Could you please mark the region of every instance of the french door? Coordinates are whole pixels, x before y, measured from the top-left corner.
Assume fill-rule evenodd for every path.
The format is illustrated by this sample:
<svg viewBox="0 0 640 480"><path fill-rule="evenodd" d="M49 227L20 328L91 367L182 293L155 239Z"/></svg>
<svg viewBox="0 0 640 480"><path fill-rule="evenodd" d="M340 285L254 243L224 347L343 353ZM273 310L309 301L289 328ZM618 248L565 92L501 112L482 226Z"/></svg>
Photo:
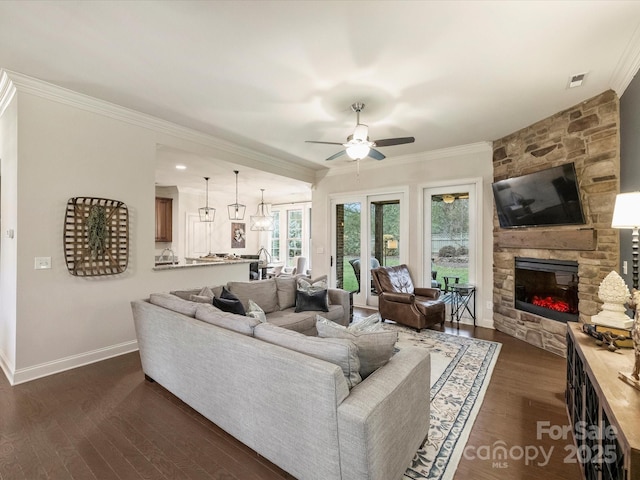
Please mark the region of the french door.
<svg viewBox="0 0 640 480"><path fill-rule="evenodd" d="M395 265L406 262L406 249L407 231L404 192L383 194L365 194L331 198L332 230L332 282L334 286L353 292L354 305L377 306L377 294L372 282L371 269L383 265Z"/></svg>

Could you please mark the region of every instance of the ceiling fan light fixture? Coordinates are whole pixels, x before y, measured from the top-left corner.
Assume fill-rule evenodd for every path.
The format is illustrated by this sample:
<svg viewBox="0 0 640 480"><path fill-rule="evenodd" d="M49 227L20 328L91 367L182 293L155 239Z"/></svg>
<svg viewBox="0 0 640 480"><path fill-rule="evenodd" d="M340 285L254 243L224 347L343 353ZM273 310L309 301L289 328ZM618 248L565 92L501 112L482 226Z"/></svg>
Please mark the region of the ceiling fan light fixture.
<svg viewBox="0 0 640 480"><path fill-rule="evenodd" d="M416 139L413 137L408 137L388 138L370 141L368 134L368 126L360 123L360 113L364 107L364 103L357 102L351 105L351 109L356 113L356 125L353 134L349 135L346 143L306 140L307 143L335 145L342 145L345 149L327 158L326 161L331 161L345 154L353 160L360 160L368 156L376 160L383 160L385 156L373 147L385 147L413 143Z"/></svg>
<svg viewBox="0 0 640 480"><path fill-rule="evenodd" d="M443 202L449 204L453 203L454 202L456 198L454 195L448 194L444 194L442 197Z"/></svg>
<svg viewBox="0 0 640 480"><path fill-rule="evenodd" d="M234 169L235 177L235 183L236 181L235 190L236 194L235 199L235 203L227 206L228 212L229 220L243 220L245 214L246 206L238 203L238 175L239 171Z"/></svg>
<svg viewBox="0 0 640 480"><path fill-rule="evenodd" d="M368 126L363 124L357 124L354 131L353 135L353 139L359 142L366 142L368 139Z"/></svg>
<svg viewBox="0 0 640 480"><path fill-rule="evenodd" d="M367 144L361 143L357 143L359 144L354 144L350 145L346 148L346 152L349 157L353 160L359 160L365 158L369 154L370 148Z"/></svg>

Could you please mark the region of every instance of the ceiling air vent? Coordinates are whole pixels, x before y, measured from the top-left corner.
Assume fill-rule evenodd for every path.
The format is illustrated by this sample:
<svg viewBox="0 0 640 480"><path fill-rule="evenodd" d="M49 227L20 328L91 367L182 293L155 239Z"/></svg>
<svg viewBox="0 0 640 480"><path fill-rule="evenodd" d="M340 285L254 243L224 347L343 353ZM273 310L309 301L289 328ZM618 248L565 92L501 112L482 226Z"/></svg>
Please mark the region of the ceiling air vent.
<svg viewBox="0 0 640 480"><path fill-rule="evenodd" d="M570 77L569 81L568 88L573 88L581 86L586 76L586 71L585 73L575 74Z"/></svg>

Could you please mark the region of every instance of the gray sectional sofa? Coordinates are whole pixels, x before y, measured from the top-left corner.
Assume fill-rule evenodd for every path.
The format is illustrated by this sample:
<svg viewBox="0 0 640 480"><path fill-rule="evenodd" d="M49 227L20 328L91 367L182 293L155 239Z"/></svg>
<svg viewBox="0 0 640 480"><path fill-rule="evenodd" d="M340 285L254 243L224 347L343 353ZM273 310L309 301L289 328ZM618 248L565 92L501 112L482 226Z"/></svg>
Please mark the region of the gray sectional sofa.
<svg viewBox="0 0 640 480"><path fill-rule="evenodd" d="M239 298L246 311L249 307L248 302L250 298L262 307L270 323L309 335L315 335L315 317L318 312L312 311L296 312L296 291L298 279L307 277L303 275L284 277L275 277L270 279L254 281L242 281L228 282L225 286L230 292ZM350 321L350 299L349 292L341 289L328 288L328 312L321 312L323 316L342 325L348 325ZM201 287L192 289L171 291L171 293L184 299L188 300L201 293ZM209 289L217 296L221 294L222 286L214 286Z"/></svg>
<svg viewBox="0 0 640 480"><path fill-rule="evenodd" d="M392 480L401 478L427 433L429 424L430 356L424 349L404 348L392 356L389 361L352 388L346 377L348 369L358 369L358 348L349 340L312 337L300 333L310 331L298 321L290 322L298 331L277 326L268 318L265 324L253 318L221 312L211 305L190 301L171 294L158 294L147 299L132 301L132 309L144 373L231 435L300 480ZM293 349L276 344L279 337L284 337ZM333 361L333 356L340 356L343 363ZM315 316L318 312L297 312ZM273 319L282 319L284 315L275 315ZM335 298L343 298L338 291Z"/></svg>

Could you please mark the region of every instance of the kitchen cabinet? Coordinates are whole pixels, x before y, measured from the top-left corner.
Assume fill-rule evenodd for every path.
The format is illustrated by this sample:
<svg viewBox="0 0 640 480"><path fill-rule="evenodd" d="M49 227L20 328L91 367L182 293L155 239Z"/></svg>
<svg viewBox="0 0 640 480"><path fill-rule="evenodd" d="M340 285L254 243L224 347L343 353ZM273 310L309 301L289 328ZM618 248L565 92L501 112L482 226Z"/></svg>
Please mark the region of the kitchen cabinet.
<svg viewBox="0 0 640 480"><path fill-rule="evenodd" d="M155 202L155 223L156 227L155 242L172 242L172 199L170 198L156 197Z"/></svg>

